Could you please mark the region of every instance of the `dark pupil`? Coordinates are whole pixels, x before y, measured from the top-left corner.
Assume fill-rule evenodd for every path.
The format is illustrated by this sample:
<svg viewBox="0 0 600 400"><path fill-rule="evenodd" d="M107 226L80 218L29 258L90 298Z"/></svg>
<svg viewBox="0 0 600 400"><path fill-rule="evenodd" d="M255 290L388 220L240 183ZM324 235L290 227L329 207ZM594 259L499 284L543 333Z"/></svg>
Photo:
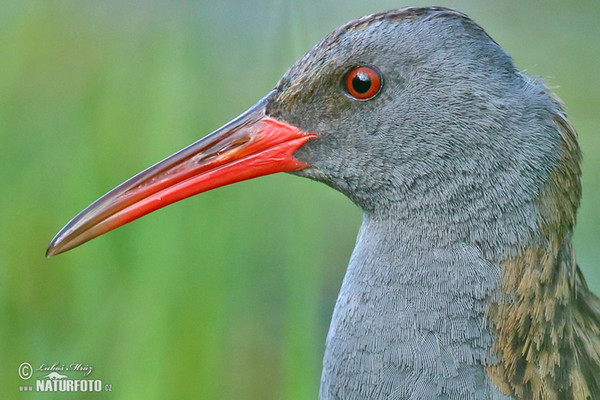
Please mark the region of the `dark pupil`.
<svg viewBox="0 0 600 400"><path fill-rule="evenodd" d="M358 93L362 94L367 92L371 87L371 81L368 75L364 73L360 72L353 77L352 82L352 86L354 90Z"/></svg>

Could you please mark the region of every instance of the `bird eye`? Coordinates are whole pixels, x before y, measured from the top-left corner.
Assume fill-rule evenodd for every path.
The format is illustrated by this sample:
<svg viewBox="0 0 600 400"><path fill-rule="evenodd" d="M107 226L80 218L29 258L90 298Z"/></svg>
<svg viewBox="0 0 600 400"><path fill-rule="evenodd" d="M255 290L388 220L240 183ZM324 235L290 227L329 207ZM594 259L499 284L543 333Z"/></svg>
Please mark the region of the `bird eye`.
<svg viewBox="0 0 600 400"><path fill-rule="evenodd" d="M380 73L375 69L371 67L359 67L350 71L346 79L346 88L349 94L355 98L361 100L365 100L373 97L380 91L382 84L382 79Z"/></svg>

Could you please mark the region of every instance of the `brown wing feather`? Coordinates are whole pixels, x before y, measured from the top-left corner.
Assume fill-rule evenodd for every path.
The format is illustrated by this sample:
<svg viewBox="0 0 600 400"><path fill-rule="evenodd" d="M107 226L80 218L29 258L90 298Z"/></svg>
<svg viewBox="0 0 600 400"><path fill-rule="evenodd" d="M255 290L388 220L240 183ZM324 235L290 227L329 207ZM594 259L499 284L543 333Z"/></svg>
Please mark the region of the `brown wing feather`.
<svg viewBox="0 0 600 400"><path fill-rule="evenodd" d="M594 399L600 399L600 299L593 293L588 288L584 278L578 266L576 267L575 294L576 298L575 300L573 314L573 339L575 363L580 373L573 377L573 383L574 389L581 393L586 393L586 387L589 398Z"/></svg>
<svg viewBox="0 0 600 400"><path fill-rule="evenodd" d="M493 349L498 358L498 363L487 367L488 375L494 384L504 393L518 399L547 400L600 400L600 299L588 289L582 274L577 265L571 239L575 218L581 195L580 170L581 153L578 146L576 133L564 114L560 101L548 92L557 107L553 119L558 132L562 138L561 165L553 171L543 193L539 195L538 204L542 223L531 245L503 262L503 280L498 299L489 308L489 320L496 337Z"/></svg>

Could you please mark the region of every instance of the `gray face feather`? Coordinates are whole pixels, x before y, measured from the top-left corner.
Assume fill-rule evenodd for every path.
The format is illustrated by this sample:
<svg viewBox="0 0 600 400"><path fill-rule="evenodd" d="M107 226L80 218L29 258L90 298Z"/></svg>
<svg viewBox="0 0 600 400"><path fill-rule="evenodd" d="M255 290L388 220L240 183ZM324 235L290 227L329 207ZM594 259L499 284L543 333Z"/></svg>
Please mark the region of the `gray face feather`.
<svg viewBox="0 0 600 400"><path fill-rule="evenodd" d="M320 138L306 144L295 155L312 167L297 174L321 181L344 193L367 213L380 214L394 213L400 217L411 215L416 224L437 224L441 218L462 237L464 221L460 214L480 212L483 218L493 219L509 211L518 220L535 224L536 217L526 205L531 203L547 180L549 172L558 164L560 136L550 116L560 111L541 85L516 70L510 57L477 25L462 14L453 11L429 9L409 15L403 10L361 20L336 30L312 49L288 71L277 86L278 93L269 104L268 112L305 130L320 134ZM381 71L384 81L381 93L366 102L353 99L344 90L344 76L354 67L362 65L375 66ZM515 226L511 225L505 233L514 234Z"/></svg>

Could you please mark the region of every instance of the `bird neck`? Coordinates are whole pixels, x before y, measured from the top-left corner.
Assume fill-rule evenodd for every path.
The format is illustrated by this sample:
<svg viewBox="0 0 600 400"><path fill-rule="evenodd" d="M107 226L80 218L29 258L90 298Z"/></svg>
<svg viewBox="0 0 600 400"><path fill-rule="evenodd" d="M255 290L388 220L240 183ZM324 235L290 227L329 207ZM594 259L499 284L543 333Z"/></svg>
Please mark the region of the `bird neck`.
<svg viewBox="0 0 600 400"><path fill-rule="evenodd" d="M493 344L493 335L486 327L486 309L501 282L501 270L499 265L487 261L477 247L463 243L435 246L419 240L421 232L402 219L378 218L366 214L364 219L335 308L327 341L322 379L321 398L386 398L394 391L410 393L406 398L420 398L415 391L428 385L436 385L443 393L452 394L449 398L470 398L474 392L489 395L496 390L486 378L485 364L493 363L490 350ZM420 377L420 386L411 378Z"/></svg>

